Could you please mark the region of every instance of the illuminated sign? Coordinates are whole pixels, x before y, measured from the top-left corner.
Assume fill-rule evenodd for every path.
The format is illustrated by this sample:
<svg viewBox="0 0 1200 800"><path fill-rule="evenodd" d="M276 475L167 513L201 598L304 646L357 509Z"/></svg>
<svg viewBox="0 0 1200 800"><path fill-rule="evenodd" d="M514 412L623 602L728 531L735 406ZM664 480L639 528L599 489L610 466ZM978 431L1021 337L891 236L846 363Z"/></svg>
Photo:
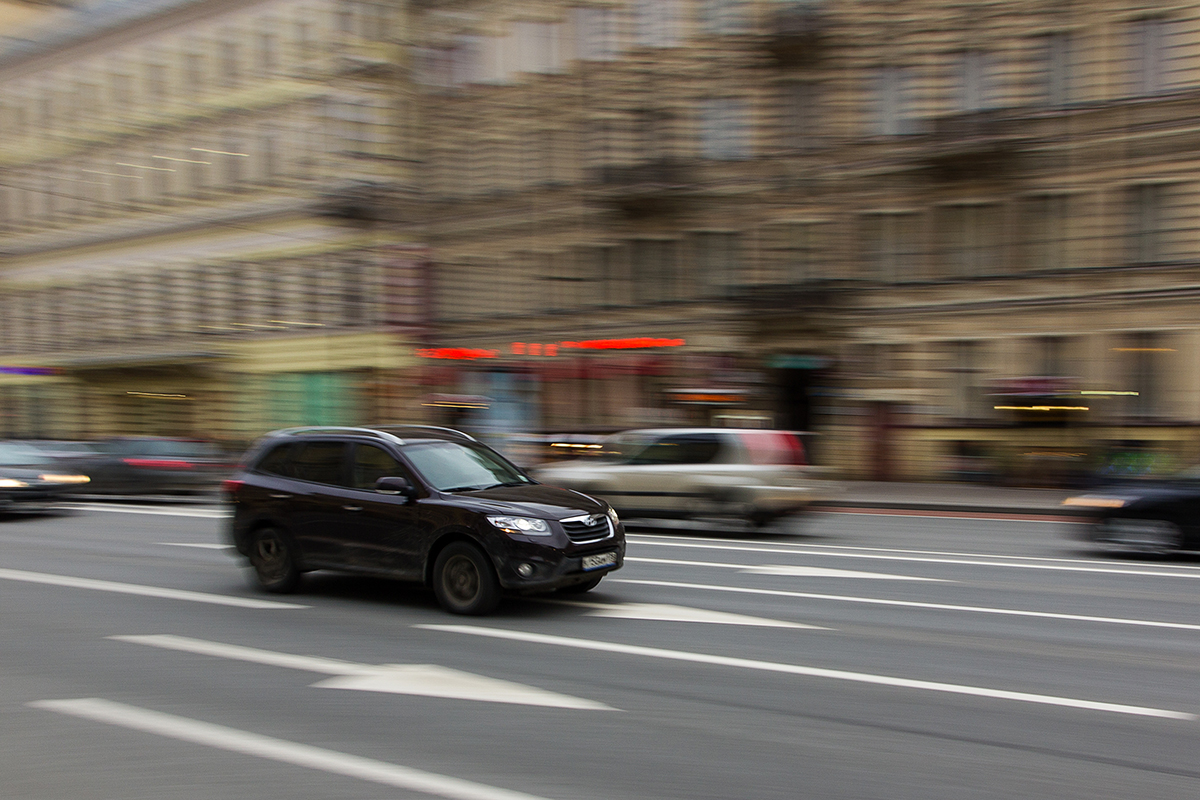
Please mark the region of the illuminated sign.
<svg viewBox="0 0 1200 800"><path fill-rule="evenodd" d="M419 357L435 359L460 360L471 360L487 358L496 358L500 353L496 350L473 348L427 348L419 349L415 352Z"/></svg>
<svg viewBox="0 0 1200 800"><path fill-rule="evenodd" d="M23 366L0 366L0 374L35 376L55 375L63 373L60 368L33 367Z"/></svg>
<svg viewBox="0 0 1200 800"><path fill-rule="evenodd" d="M593 350L635 349L674 347L686 345L685 339L676 339L641 337L635 338L592 340L574 342L566 341L558 343L562 348Z"/></svg>

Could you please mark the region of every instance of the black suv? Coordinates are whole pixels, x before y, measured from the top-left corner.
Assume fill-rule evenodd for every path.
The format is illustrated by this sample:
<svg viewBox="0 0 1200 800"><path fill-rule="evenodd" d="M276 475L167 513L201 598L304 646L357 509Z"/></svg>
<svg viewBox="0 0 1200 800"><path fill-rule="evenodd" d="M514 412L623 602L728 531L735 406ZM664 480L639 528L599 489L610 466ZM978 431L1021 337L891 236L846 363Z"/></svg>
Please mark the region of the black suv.
<svg viewBox="0 0 1200 800"><path fill-rule="evenodd" d="M464 433L444 428L413 426L378 428L293 428L268 434L249 451L234 476L223 484L234 510L229 531L237 550L248 558L262 587L271 592L293 592L305 570L328 569L420 581L432 587L442 607L456 614L486 614L495 608L503 591L526 594L554 591L585 592L596 586L604 575L622 566L625 546L623 525L607 503L573 491L541 485L496 452Z"/></svg>

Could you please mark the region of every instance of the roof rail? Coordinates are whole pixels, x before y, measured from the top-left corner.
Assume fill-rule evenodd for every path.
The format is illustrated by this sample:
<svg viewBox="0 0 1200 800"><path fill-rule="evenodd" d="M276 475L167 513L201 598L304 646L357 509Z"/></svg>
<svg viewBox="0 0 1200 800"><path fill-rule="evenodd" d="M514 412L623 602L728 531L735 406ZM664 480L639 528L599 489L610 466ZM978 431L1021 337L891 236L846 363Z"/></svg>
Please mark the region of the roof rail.
<svg viewBox="0 0 1200 800"><path fill-rule="evenodd" d="M385 439L401 442L400 438L389 432L379 429L339 426L301 426L274 431L274 435L294 435L314 433L347 434L352 434L370 436L381 439Z"/></svg>
<svg viewBox="0 0 1200 800"><path fill-rule="evenodd" d="M464 431L442 426L423 425L415 424L407 425L398 424L394 425L385 425L379 426L375 429L395 436L394 432L410 430L417 431L425 430L428 431L435 431L451 435L471 441L477 441L477 439Z"/></svg>

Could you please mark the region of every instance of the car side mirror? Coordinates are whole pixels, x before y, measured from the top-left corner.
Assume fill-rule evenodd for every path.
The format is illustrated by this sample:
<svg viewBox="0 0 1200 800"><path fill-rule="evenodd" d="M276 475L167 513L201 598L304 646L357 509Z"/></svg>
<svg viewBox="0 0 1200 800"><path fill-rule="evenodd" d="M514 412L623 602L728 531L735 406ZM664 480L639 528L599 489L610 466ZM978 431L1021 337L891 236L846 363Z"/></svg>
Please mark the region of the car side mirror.
<svg viewBox="0 0 1200 800"><path fill-rule="evenodd" d="M406 477L396 477L382 477L377 480L374 487L375 491L382 494L395 495L400 495L410 499L416 495L416 489Z"/></svg>

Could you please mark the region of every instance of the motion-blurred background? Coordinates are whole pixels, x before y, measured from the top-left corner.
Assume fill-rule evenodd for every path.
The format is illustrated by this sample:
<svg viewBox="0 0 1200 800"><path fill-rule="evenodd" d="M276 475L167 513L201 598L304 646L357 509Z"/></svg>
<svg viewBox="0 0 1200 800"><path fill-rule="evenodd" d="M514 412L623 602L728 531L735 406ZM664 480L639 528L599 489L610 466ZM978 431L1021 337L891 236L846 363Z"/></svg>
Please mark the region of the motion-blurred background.
<svg viewBox="0 0 1200 800"><path fill-rule="evenodd" d="M0 438L77 441L146 434L204 440L232 451L264 431L288 425L423 422L463 426L505 442L580 442L621 428L678 425L774 427L806 431L813 458L846 478L972 480L1063 486L1099 475L1163 471L1200 457L1200 164L1200 3L1045 0L112 0L47 3L2 1L0 16Z"/></svg>

